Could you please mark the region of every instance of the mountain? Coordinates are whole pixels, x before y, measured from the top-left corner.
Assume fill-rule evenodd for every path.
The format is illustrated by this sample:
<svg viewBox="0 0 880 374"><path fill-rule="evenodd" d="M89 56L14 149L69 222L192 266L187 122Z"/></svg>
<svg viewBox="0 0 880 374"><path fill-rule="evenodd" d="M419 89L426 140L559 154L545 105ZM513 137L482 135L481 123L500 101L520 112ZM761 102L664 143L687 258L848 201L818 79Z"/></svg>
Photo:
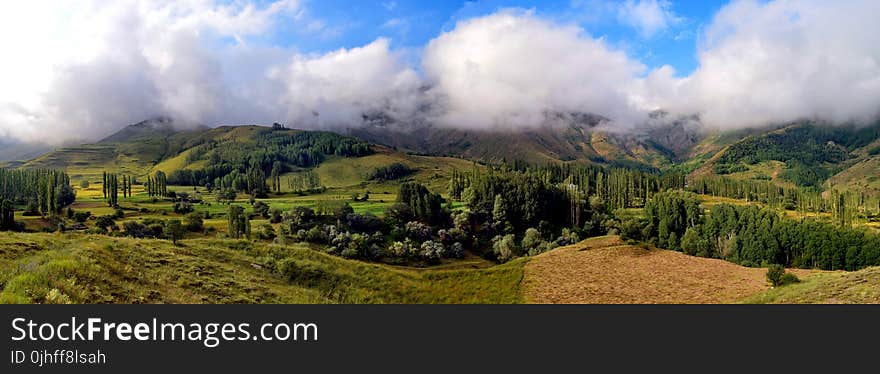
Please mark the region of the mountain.
<svg viewBox="0 0 880 374"><path fill-rule="evenodd" d="M365 116L364 125L345 129L345 133L365 140L409 152L433 155L452 156L489 162L512 161L522 161L534 164L553 162L578 162L660 169L668 167L685 153L701 136L695 127L682 120L658 121L649 128L618 130L611 127L605 118L591 114L577 113L548 113L544 122L531 127L514 129L501 127L482 129L470 129L443 127L428 123L400 123L389 117L381 115Z"/></svg>
<svg viewBox="0 0 880 374"><path fill-rule="evenodd" d="M29 161L11 165L16 166L66 169L73 175L98 175L106 169L140 176L160 170L169 175L178 170L198 171L222 161L244 168L249 157L259 157L276 144L304 143L307 147L325 141L356 144L345 139L346 135L365 141L378 153L411 165L425 164L414 159L415 155L444 156L494 163L520 161L535 164L570 162L686 172L692 178L721 175L739 179L770 180L781 185L810 187L854 189L880 195L880 122L867 126L833 126L825 123L806 121L778 126L730 131L705 130L696 116L673 118L662 112L655 112L644 126L625 131L612 129L603 117L588 114L560 113L549 115L543 123L516 131L502 128L486 129L447 128L424 122L405 123L381 114L366 116L362 125L335 130L341 137L327 132L278 129L254 125L180 128L172 119L161 117L130 125L96 143L59 148ZM286 172L315 164L300 160L282 164Z"/></svg>
<svg viewBox="0 0 880 374"><path fill-rule="evenodd" d="M30 143L20 142L13 139L0 139L0 162L9 162L14 161L27 160L37 156L50 150L51 146L40 143Z"/></svg>
<svg viewBox="0 0 880 374"><path fill-rule="evenodd" d="M725 175L740 179L770 180L782 185L794 185L804 187L828 187L832 186L871 187L872 192L880 192L880 183L875 183L880 161L876 159L880 153L880 123L864 126L838 126L812 121L803 121L778 128L747 134L725 146L692 173L692 177L715 175Z"/></svg>
<svg viewBox="0 0 880 374"><path fill-rule="evenodd" d="M197 134L205 131L209 128L201 125L193 128L177 129L173 120L163 117L143 121L126 127L96 143L62 147L41 155L19 166L31 168L50 168L66 170L74 176L81 175L98 175L107 170L115 170L119 172L138 175L145 174L156 163L168 157L175 155L184 149L184 143Z"/></svg>

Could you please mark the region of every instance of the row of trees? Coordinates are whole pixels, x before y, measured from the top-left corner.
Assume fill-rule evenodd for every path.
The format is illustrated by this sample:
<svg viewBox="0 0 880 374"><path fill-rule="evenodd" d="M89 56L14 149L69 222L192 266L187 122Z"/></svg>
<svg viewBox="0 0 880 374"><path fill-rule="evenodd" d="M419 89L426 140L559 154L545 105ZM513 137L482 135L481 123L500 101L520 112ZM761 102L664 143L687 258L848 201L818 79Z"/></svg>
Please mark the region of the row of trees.
<svg viewBox="0 0 880 374"><path fill-rule="evenodd" d="M148 196L152 197L159 196L164 197L168 195L167 187L168 181L165 173L161 171L157 171L154 176L148 176L146 181L144 185Z"/></svg>
<svg viewBox="0 0 880 374"><path fill-rule="evenodd" d="M104 200L112 207L118 207L118 200L120 189L124 198L131 197L132 195L132 184L137 182L131 177L126 175L122 175L121 180L118 174L103 172L102 175L103 180L102 187L102 192Z"/></svg>
<svg viewBox="0 0 880 374"><path fill-rule="evenodd" d="M809 218L796 220L782 217L774 210L751 205L745 206L722 204L714 206L707 212L702 209L695 195L680 191L671 191L656 195L645 209L646 221L642 223L641 230L622 230L627 238L647 241L664 248L682 251L691 255L724 259L748 266L758 266L764 264L780 264L785 266L834 270L855 270L867 266L880 265L880 235L863 230L837 226Z"/></svg>
<svg viewBox="0 0 880 374"><path fill-rule="evenodd" d="M772 208L794 210L804 215L808 213L831 213L833 223L843 226L851 226L857 219L862 218L874 217L880 215L880 198L862 192L850 191L842 191L835 189L825 192L815 188L784 187L770 181L733 179L729 177L716 176L697 179L689 182L687 190L700 194L746 200L750 202L759 202L767 205Z"/></svg>
<svg viewBox="0 0 880 374"><path fill-rule="evenodd" d="M65 207L73 203L75 199L75 192L71 186L69 177L65 172L45 169L18 169L14 170L0 169L0 199L8 200L13 205L26 205L25 214L32 215L38 215L57 214Z"/></svg>

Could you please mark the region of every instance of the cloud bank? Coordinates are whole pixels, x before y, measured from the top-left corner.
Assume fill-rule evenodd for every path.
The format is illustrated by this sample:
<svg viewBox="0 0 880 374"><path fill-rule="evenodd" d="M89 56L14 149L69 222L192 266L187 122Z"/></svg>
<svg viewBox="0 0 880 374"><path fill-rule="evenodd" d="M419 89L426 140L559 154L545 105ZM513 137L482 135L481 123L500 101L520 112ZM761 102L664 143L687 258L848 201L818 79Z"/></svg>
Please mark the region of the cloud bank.
<svg viewBox="0 0 880 374"><path fill-rule="evenodd" d="M869 0L822 1L818 0L761 2L751 0L732 3L721 10L707 29L698 48L699 66L696 72L682 79L672 78L670 68L660 69L647 79L650 94L654 105L682 112L700 113L704 122L714 126L726 128L750 126L806 119L817 119L839 123L852 121L859 122L873 120L880 112L880 24L873 19L880 10L880 2Z"/></svg>
<svg viewBox="0 0 880 374"><path fill-rule="evenodd" d="M880 110L880 24L871 18L880 12L880 2L869 0L736 1L723 7L702 30L697 48L699 66L693 73L681 77L668 65L650 71L639 61L579 27L520 10L507 10L462 21L427 44L415 62L382 37L364 46L315 55L276 45L267 36L277 25L310 24L299 1L287 0L258 5L242 2L146 0L96 1L88 2L32 2L0 5L0 43L6 51L0 67L0 137L44 141L99 138L118 128L153 116L168 115L183 123L221 124L286 122L294 126L314 128L357 125L364 113L380 111L402 121L429 120L445 126L519 128L539 124L547 112L584 112L602 115L624 128L640 123L651 110L662 109L682 115L698 114L706 126L735 128L806 119L820 119L834 122L865 121L875 118ZM655 37L678 20L667 0L641 0L621 4L617 21L636 29L642 37Z"/></svg>
<svg viewBox="0 0 880 374"><path fill-rule="evenodd" d="M546 111L557 112L582 112L597 113L623 121L635 120L638 112L630 103L628 93L635 78L646 69L643 65L627 57L624 53L610 49L603 41L588 36L578 27L557 25L526 12L507 11L485 17L461 22L451 31L439 36L427 46L423 59L423 66L433 87L431 91L442 107L441 124L465 127L505 126L518 127L540 124Z"/></svg>

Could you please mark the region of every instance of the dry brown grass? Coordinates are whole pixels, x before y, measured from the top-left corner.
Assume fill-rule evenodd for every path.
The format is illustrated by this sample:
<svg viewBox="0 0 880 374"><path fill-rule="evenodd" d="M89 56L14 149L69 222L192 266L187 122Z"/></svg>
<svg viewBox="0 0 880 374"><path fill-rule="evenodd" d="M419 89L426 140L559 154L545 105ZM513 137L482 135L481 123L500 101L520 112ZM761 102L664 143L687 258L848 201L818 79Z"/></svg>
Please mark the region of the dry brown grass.
<svg viewBox="0 0 880 374"><path fill-rule="evenodd" d="M557 249L537 256L526 264L523 288L525 301L532 303L658 303L662 304L679 303L734 303L770 288L765 277L766 269L744 267L721 260L695 257L672 251L627 245L617 235L590 239L577 244ZM789 270L802 278L816 272L808 270Z"/></svg>

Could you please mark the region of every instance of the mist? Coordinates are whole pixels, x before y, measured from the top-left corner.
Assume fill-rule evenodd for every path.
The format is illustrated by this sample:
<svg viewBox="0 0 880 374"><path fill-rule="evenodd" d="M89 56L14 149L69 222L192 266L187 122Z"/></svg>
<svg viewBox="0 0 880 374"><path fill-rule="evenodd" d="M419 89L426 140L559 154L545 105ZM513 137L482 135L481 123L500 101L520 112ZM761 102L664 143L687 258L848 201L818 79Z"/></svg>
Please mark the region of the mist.
<svg viewBox="0 0 880 374"><path fill-rule="evenodd" d="M361 46L322 53L307 53L272 42L268 36L273 28L302 22L304 5L297 1L280 1L259 5L243 2L131 1L35 2L0 5L0 44L5 48L0 75L0 138L58 143L71 139L97 140L129 124L160 115L172 116L177 124L209 125L283 122L292 127L325 128L360 125L365 113L381 112L401 122L430 122L440 126L515 130L539 125L548 113L592 113L609 119L609 128L626 131L648 121L648 113L660 109L682 116L697 115L706 127L729 129L813 119L835 123L866 122L876 118L880 109L880 24L871 18L880 13L880 3L868 0L820 1L735 1L723 7L699 33L697 70L684 76L667 65L652 70L625 51L575 25L518 9L501 10L486 16L462 20L415 52L394 50L392 40L383 37ZM669 2L626 2L616 15L643 37L653 37L679 19L666 15Z"/></svg>

